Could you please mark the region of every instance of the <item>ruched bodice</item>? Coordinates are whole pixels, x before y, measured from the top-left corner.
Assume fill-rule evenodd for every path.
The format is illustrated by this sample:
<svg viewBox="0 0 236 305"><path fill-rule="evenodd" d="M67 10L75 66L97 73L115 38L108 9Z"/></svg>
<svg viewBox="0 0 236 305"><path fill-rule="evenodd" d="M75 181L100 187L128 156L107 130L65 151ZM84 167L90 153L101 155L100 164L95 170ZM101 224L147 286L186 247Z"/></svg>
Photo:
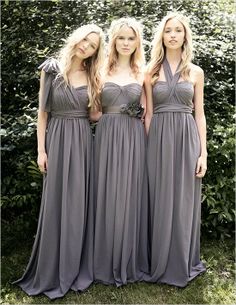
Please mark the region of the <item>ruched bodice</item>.
<svg viewBox="0 0 236 305"><path fill-rule="evenodd" d="M69 86L66 90L65 84L60 82L60 80L58 77L53 83L51 95L51 112L54 113L59 113L64 112L70 114L70 112L78 111L76 112L81 113L82 113L86 115L88 112L88 99L87 86L81 86L77 88L76 88Z"/></svg>
<svg viewBox="0 0 236 305"><path fill-rule="evenodd" d="M179 81L180 73L178 72L173 76L168 62L166 59L163 61L163 65L166 81L157 81L153 88L153 105L154 113L163 112L187 112L191 113L193 108L193 94L194 92L192 83L185 81Z"/></svg>
<svg viewBox="0 0 236 305"><path fill-rule="evenodd" d="M43 85L43 95L40 107L45 111L51 112L52 117L69 118L84 117L88 117L88 98L87 87L86 85L75 88L69 85L65 85L65 83L60 75L60 70L58 61L54 59L47 59L39 68L44 70L46 72L45 77L45 81Z"/></svg>
<svg viewBox="0 0 236 305"><path fill-rule="evenodd" d="M142 87L140 84L136 83L132 83L122 86L117 84L113 82L106 82L104 85L102 92L101 97L102 106L106 113L110 112L108 107L117 107L117 109L117 113L118 111L120 106L128 103L129 102L135 102L136 100L137 104L139 104L142 91ZM110 108L111 109L116 109L116 108Z"/></svg>

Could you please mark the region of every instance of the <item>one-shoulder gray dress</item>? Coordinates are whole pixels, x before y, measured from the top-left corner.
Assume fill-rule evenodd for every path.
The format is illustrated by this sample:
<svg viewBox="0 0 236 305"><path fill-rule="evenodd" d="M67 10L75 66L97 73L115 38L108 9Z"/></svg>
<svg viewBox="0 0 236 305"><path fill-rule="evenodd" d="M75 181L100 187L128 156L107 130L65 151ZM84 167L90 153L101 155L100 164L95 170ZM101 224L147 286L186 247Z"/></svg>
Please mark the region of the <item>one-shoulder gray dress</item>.
<svg viewBox="0 0 236 305"><path fill-rule="evenodd" d="M192 279L206 269L200 260L200 225L201 203L201 179L195 177L195 173L197 161L200 154L200 140L196 124L192 115L193 103L193 86L190 82L184 81L179 82L180 73L173 74L166 58L163 62L163 67L166 81L158 81L153 88L153 100L154 114L150 126L148 141L148 150L147 154L148 166L150 213L151 266L150 274L146 277L146 281L163 283L183 287Z"/></svg>
<svg viewBox="0 0 236 305"><path fill-rule="evenodd" d="M142 280L143 275L143 271L148 272L147 250L148 252L147 237L147 180L145 159L146 137L143 124L140 119L124 114L120 114L120 106L132 102L140 103L142 88L138 83L132 83L122 86L112 82L106 82L102 92L101 98L103 110L103 114L96 127L95 140L95 204L96 208L95 217L94 269L94 275L95 281L118 286L132 282Z"/></svg>
<svg viewBox="0 0 236 305"><path fill-rule="evenodd" d="M48 158L48 169L44 177L42 199L37 232L30 260L22 278L15 282L29 295L35 295L43 293L51 299L62 297L70 289L77 291L81 291L87 288L93 281L92 255L93 251L93 228L91 206L91 193L90 184L92 152L92 137L90 125L88 119L88 98L86 85L76 88L66 86L56 76L59 71L57 60L49 59L40 66L45 72L45 80L40 109L49 113L49 120L46 133L46 150Z"/></svg>

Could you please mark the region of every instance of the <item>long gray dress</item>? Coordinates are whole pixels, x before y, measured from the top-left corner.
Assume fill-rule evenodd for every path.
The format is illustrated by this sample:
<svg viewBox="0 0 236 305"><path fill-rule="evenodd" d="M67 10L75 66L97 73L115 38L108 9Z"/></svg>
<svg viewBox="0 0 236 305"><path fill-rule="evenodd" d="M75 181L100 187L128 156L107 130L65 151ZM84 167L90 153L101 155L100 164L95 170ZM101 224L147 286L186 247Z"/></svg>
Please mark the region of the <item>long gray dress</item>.
<svg viewBox="0 0 236 305"><path fill-rule="evenodd" d="M197 127L192 114L193 105L192 101L193 97L193 86L190 82L184 81L178 82L181 74L177 73L173 76L167 59L165 59L163 65L166 81L158 81L153 88L153 94L154 114L151 122L148 139L148 154L147 152L150 204L150 212L151 268L150 275L145 278L147 281L154 282L165 283L182 287L186 286L189 281L205 270L204 266L200 260L200 224L201 202L201 179L195 177L195 171L198 158L200 154L200 142Z"/></svg>
<svg viewBox="0 0 236 305"><path fill-rule="evenodd" d="M125 86L121 86L112 82L106 82L101 95L103 110L103 114L96 128L95 141L95 194L96 204L94 258L94 273L95 281L118 286L132 282L142 280L143 275L143 271L148 272L147 252L148 250L147 239L147 180L145 160L146 138L143 123L138 119L119 112L120 106L135 101L140 104L142 88L138 83L131 83Z"/></svg>
<svg viewBox="0 0 236 305"><path fill-rule="evenodd" d="M46 135L46 149L48 157L48 170L44 177L42 199L37 232L30 260L22 278L15 282L29 295L36 295L42 293L52 299L61 297L70 289L77 291L81 291L87 288L93 281L92 255L93 251L93 228L91 206L91 193L90 184L92 149L92 136L87 112L88 99L86 86L75 88L63 85L60 78L56 78L58 71L58 63L53 59L49 59L40 66L45 72L45 79L41 109L49 113L49 120Z"/></svg>

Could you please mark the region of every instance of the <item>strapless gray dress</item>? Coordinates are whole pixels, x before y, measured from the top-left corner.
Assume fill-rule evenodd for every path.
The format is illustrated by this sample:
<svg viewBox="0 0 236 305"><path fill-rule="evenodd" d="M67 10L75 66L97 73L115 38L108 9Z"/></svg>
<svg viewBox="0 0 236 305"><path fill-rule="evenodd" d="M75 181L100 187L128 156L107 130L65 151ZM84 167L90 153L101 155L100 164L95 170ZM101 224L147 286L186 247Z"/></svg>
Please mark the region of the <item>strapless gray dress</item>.
<svg viewBox="0 0 236 305"><path fill-rule="evenodd" d="M94 267L94 273L95 281L118 286L133 282L142 280L144 272L148 272L147 250L148 252L147 233L147 180L145 159L146 147L146 137L144 127L140 119L119 112L120 106L132 102L140 103L142 88L138 83L131 83L125 86L121 86L112 82L107 82L103 88L101 98L103 110L103 114L96 127L95 142L95 204L96 208L95 219Z"/></svg>
<svg viewBox="0 0 236 305"><path fill-rule="evenodd" d="M65 86L56 76L59 70L56 60L49 59L40 66L45 72L45 80L40 109L49 113L49 120L46 133L46 150L48 157L48 169L44 177L42 199L37 232L30 260L22 278L15 282L29 295L35 295L43 293L51 299L62 297L70 289L77 291L81 291L87 288L93 281L92 255L93 251L93 218L91 208L92 196L91 183L92 137L90 125L88 119L88 102L87 87L83 86L76 88Z"/></svg>
<svg viewBox="0 0 236 305"><path fill-rule="evenodd" d="M150 274L144 278L151 282L165 283L182 287L186 286L189 281L206 269L200 260L200 226L201 204L201 179L195 177L195 173L197 161L200 154L200 140L196 124L192 114L193 105L192 101L194 92L192 83L185 81L178 82L181 73L172 74L168 61L164 59L163 65L166 81L158 81L153 88L153 100L154 114L150 126L148 138L148 153L147 151L150 209L150 230L151 252L151 265Z"/></svg>

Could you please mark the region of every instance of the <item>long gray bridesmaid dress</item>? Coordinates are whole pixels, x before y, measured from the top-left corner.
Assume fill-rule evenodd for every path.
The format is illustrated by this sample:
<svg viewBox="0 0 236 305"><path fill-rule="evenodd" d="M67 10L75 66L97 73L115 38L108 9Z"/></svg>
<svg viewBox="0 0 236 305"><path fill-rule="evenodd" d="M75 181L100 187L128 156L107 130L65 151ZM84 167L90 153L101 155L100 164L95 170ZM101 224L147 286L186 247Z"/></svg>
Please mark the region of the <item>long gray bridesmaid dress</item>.
<svg viewBox="0 0 236 305"><path fill-rule="evenodd" d="M189 281L206 269L200 259L200 226L201 204L201 179L195 177L197 160L200 154L200 141L196 124L192 115L193 103L193 86L190 82L184 81L179 82L180 72L172 74L169 64L166 57L163 62L163 67L166 81L158 81L153 88L153 100L154 114L150 126L148 141L148 150L147 154L150 204L150 217L151 267L150 274L145 279L151 282L165 283L181 287L186 286Z"/></svg>
<svg viewBox="0 0 236 305"><path fill-rule="evenodd" d="M43 293L51 299L62 297L70 289L77 291L81 291L87 288L93 281L92 255L93 251L93 229L91 205L88 204L92 201L90 184L92 149L92 138L90 126L88 119L88 99L86 86L75 88L62 84L61 79L56 76L59 71L57 61L53 59L48 59L40 66L45 72L45 80L40 109L49 113L49 120L46 133L46 150L48 157L48 169L44 177L42 199L37 232L30 260L22 278L15 282L29 295L35 295Z"/></svg>
<svg viewBox="0 0 236 305"><path fill-rule="evenodd" d="M103 110L103 114L96 127L95 142L95 204L96 208L95 217L94 269L94 275L95 281L118 286L137 281L142 280L143 272L148 272L147 250L148 252L147 231L147 180L145 159L146 139L144 127L139 119L120 113L120 106L132 102L140 103L142 88L138 83L132 83L122 86L112 82L106 82L102 91L101 97Z"/></svg>

